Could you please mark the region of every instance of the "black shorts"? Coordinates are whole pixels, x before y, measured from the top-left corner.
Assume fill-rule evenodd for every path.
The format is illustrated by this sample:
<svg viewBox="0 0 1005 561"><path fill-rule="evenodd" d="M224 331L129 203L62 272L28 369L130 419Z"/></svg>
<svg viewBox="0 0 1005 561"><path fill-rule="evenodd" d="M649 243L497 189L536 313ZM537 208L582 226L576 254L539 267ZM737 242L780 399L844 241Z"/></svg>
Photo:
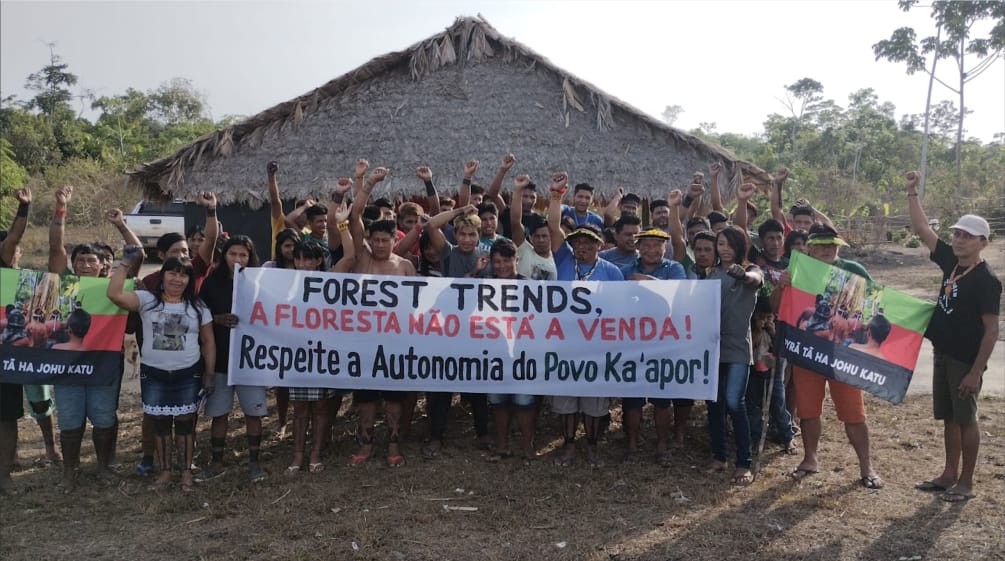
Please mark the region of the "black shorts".
<svg viewBox="0 0 1005 561"><path fill-rule="evenodd" d="M0 421L16 421L24 416L22 384L12 384L0 383Z"/></svg>

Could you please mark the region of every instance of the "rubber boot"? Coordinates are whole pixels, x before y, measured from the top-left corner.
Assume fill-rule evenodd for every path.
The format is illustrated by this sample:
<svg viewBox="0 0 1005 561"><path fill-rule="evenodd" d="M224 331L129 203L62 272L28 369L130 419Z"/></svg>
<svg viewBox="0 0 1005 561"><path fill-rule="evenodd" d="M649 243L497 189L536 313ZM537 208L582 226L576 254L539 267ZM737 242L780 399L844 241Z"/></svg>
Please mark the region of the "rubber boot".
<svg viewBox="0 0 1005 561"><path fill-rule="evenodd" d="M60 442L62 450L63 460L63 476L60 485L64 493L70 493L75 490L80 458L80 450L84 429L60 430Z"/></svg>
<svg viewBox="0 0 1005 561"><path fill-rule="evenodd" d="M118 476L109 468L109 464L114 454L115 436L115 427L102 428L92 427L92 439L95 451L96 461L96 476L101 480L110 483L114 483L118 481Z"/></svg>
<svg viewBox="0 0 1005 561"><path fill-rule="evenodd" d="M0 421L0 494L14 491L15 487L11 475L15 461L18 432L17 421Z"/></svg>

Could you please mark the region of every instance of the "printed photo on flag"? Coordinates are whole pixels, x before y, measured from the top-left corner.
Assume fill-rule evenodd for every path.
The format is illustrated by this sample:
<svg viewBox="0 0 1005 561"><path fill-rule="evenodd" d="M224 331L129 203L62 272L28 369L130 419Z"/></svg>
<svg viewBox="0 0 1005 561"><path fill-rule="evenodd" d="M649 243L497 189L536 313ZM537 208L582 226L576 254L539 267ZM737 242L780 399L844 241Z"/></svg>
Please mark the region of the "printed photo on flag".
<svg viewBox="0 0 1005 561"><path fill-rule="evenodd" d="M892 403L899 403L906 393L916 364L924 332L934 309L934 304L883 286L845 270L827 264L794 251L789 267L792 282L783 295L779 312L781 345L781 354L795 364L836 380L858 387Z"/></svg>
<svg viewBox="0 0 1005 561"><path fill-rule="evenodd" d="M87 384L104 385L117 382L123 366L122 343L127 315L106 298L108 279L60 275L26 269L0 269L0 348L3 352L0 358L0 382L32 384Z"/></svg>

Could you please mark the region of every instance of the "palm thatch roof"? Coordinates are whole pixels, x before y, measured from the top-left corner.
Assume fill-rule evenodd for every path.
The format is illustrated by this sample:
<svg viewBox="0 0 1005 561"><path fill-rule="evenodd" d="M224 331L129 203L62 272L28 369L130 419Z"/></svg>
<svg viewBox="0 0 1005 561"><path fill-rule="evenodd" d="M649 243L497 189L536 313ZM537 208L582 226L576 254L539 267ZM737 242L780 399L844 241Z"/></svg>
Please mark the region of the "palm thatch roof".
<svg viewBox="0 0 1005 561"><path fill-rule="evenodd" d="M516 173L527 172L541 184L552 170L568 170L572 182L590 182L602 196L611 194L619 186L648 197L662 197L670 186L686 186L694 170L704 170L711 161L721 161L726 169L723 190L730 193L738 182L740 169L746 179L765 187L771 180L763 170L735 158L731 153L663 123L560 68L522 44L502 35L481 17L459 17L450 28L403 51L383 55L299 97L277 105L247 119L198 138L171 155L142 165L129 173L129 185L141 188L146 199L191 198L201 190L215 191L222 203L242 202L255 206L267 199L265 165L270 160L280 161L283 196L296 197L321 196L334 186L336 177L351 175L357 157L392 168L392 174L379 188L398 196L423 190L412 169L429 164L442 192L458 184L464 159L475 158L483 162L477 178L487 184L506 151L517 155Z"/></svg>

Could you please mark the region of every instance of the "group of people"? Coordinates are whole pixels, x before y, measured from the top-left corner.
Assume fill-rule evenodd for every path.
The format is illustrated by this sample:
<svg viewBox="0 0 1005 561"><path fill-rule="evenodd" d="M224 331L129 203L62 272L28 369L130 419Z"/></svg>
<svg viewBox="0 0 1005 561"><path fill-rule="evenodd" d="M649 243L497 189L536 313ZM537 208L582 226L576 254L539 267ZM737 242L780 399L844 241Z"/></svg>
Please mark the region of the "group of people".
<svg viewBox="0 0 1005 561"><path fill-rule="evenodd" d="M817 473L822 406L827 386L859 461L861 485L879 489L884 483L872 465L862 391L800 367L778 364L773 346L775 318L783 291L789 286L788 257L794 250L867 278L864 267L837 255L846 244L829 219L802 198L786 212L781 202L788 169L777 170L769 195L771 216L756 225L755 185L742 183L736 191L736 210L728 212L718 186L722 165L711 164L709 180L696 171L689 186L648 202L648 213L640 212L641 198L619 189L602 213L596 211L593 185L572 182L566 172L553 172L541 191L527 174L515 174L508 196L501 189L517 158L505 155L486 189L475 182L479 161L466 161L455 198L440 196L428 166L415 169L426 195L398 203L369 197L389 171L357 160L352 177L338 178L329 203L303 199L287 214L283 209L276 161L267 165L272 236L271 259L263 263L251 239L243 235L221 236L213 193L201 193L195 201L206 208L205 230L166 234L156 243L161 269L137 281L135 291L124 290L126 279L136 275L145 255L116 208L106 214L126 243L120 263L114 264L114 250L104 244L78 243L67 256L62 230L72 188L57 189L50 231L50 273L110 277L107 298L130 313L140 349L141 397L144 415L142 473L158 470L155 486L169 483L176 468L183 491L223 474L228 422L236 393L245 420L249 479L267 477L259 462L268 387L234 386L227 383L229 332L242 320L231 312L234 267L270 267L379 275L463 277L571 281L719 279L721 301L718 396L706 403L711 457L706 473L730 471L731 483L750 486L756 443L769 436L791 454L800 453L794 437L801 433L803 459L789 475L797 480ZM946 425L946 466L942 474L918 487L942 492L948 501L971 497L978 441L976 397L997 333L998 297L1002 286L979 257L991 234L986 221L968 214L952 227L952 244L941 241L928 225L915 192L919 174L906 174L912 225L944 273L944 287L928 334L936 348L935 416ZM344 394L351 390L358 421L351 465L366 463L375 453L374 427L381 402L388 434L385 461L391 468L406 464L401 444L411 427L418 395L408 392L293 387L275 389L280 435L286 435L291 401L293 449L286 475L321 471ZM562 444L553 461L562 466L573 464L582 452L589 467L601 466L600 443L609 423L612 399L521 394L462 394L470 407L478 442L492 462L516 455L528 463L537 456L534 435L542 406L559 416ZM66 492L75 487L85 424L90 419L99 476L113 479L119 384L107 386L56 385L54 396ZM654 460L663 467L672 464L671 443L683 444L693 400L621 398L626 461L639 460L644 403L651 403L656 437ZM22 387L0 383L0 487L9 487L22 403ZM454 394L426 392L429 433L420 454L429 461L439 457ZM0 247L0 266L17 267L31 193L21 189L17 214ZM210 424L210 463L193 475L196 415L203 402ZM25 387L33 415L43 419L54 404L44 389ZM510 441L514 420L521 436L514 453ZM49 458L58 459L52 435L46 441ZM730 422L735 458L730 463Z"/></svg>

